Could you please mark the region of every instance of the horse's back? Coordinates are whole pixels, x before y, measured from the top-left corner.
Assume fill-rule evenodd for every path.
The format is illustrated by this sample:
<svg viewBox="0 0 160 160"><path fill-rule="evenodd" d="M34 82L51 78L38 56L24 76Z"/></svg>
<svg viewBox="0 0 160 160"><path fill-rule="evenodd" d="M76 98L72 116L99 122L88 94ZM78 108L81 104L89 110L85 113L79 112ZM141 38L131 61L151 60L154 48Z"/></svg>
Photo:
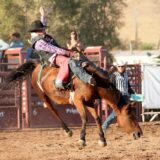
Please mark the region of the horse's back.
<svg viewBox="0 0 160 160"><path fill-rule="evenodd" d="M51 67L48 65L43 68L41 64L38 64L34 71L33 70L32 77L32 85L34 88L38 88L40 83L40 87L44 88L44 90L46 90L48 92L52 92L57 89L55 88L54 84L54 81L56 78L58 72L58 68L52 67Z"/></svg>
<svg viewBox="0 0 160 160"><path fill-rule="evenodd" d="M42 68L42 65L40 64L39 63L33 72L32 75L32 79L34 79L38 80L38 78L43 78L44 77L48 78L52 77L53 81L55 79L58 73L59 68L53 67L51 67L48 65Z"/></svg>
<svg viewBox="0 0 160 160"><path fill-rule="evenodd" d="M50 99L57 99L58 97L62 98L61 94L64 97L69 98L69 91L61 91L57 90L57 89L54 84L54 80L55 80L59 70L59 68L51 67L49 65L47 66L42 70L42 66L39 64L34 71L32 75L32 84L33 86L37 86L37 81L40 81L40 83L42 87L46 91L47 95L50 95L50 93L53 93L52 96L54 95L58 96ZM94 87L81 81L76 77L75 77L71 80L73 81L72 84L75 91L75 94L79 97L81 97L81 99L85 99L87 101L91 99L92 96L93 98L94 88ZM61 93L64 92L63 94Z"/></svg>

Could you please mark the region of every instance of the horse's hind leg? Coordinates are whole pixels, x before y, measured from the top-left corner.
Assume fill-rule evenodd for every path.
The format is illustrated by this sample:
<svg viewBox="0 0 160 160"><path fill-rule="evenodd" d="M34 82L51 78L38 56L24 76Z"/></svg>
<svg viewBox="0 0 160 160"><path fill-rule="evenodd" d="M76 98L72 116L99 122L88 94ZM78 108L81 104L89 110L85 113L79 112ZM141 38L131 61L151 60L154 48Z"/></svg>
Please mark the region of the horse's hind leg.
<svg viewBox="0 0 160 160"><path fill-rule="evenodd" d="M86 125L87 119L85 107L82 101L81 100L77 100L75 101L74 102L74 103L80 115L82 123L82 127L81 130L79 143L81 146L85 146L86 144L86 138L85 140L86 132Z"/></svg>
<svg viewBox="0 0 160 160"><path fill-rule="evenodd" d="M103 131L101 125L101 120L99 116L98 116L96 111L95 108L87 106L87 108L91 114L93 116L98 127L100 140L99 141L99 145L104 146L106 146L106 139L105 139Z"/></svg>

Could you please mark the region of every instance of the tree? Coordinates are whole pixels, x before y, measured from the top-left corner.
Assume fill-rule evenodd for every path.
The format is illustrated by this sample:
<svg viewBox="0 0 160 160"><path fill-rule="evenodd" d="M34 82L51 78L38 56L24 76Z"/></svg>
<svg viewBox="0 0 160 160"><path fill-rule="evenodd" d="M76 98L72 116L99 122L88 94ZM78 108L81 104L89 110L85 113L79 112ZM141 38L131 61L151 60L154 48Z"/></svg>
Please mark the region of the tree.
<svg viewBox="0 0 160 160"><path fill-rule="evenodd" d="M122 24L121 19L123 9L125 6L124 0L63 0L44 0L46 1L38 0L1 0L0 7L0 17L4 17L0 19L0 28L1 36L6 37L3 39L8 39L10 34L16 31L20 32L24 39L27 39L27 36L29 36L28 32L31 22L36 19L39 19L40 15L39 12L39 8L42 4L46 10L47 20L47 25L49 25L48 32L56 38L61 45L66 45L67 38L70 34L71 30L76 29L80 36L81 41L83 42L85 46L94 45L102 45L109 49L119 45L120 43L117 30Z"/></svg>
<svg viewBox="0 0 160 160"><path fill-rule="evenodd" d="M80 33L80 37L82 41L86 46L91 45L101 45L105 46L109 49L110 49L116 46L120 45L120 41L119 41L117 29L122 26L122 22L120 20L122 13L123 7L125 7L125 3L121 0L87 0L89 1L83 0L56 0L52 2L53 8L52 16L51 14L49 17L52 25L50 29L51 32L54 32L54 35L59 39L62 44L65 44L65 40L69 34L71 30L75 29ZM51 6L51 1L50 4Z"/></svg>
<svg viewBox="0 0 160 160"><path fill-rule="evenodd" d="M0 32L1 38L9 42L10 37L13 32L19 32L21 35L22 39L25 39L27 35L28 27L30 22L27 19L28 16L29 18L29 15L27 15L27 11L29 14L29 12L32 8L34 3L33 2L32 0L20 0L22 1L16 0L1 0L0 7L0 27ZM32 13L31 11L30 13Z"/></svg>

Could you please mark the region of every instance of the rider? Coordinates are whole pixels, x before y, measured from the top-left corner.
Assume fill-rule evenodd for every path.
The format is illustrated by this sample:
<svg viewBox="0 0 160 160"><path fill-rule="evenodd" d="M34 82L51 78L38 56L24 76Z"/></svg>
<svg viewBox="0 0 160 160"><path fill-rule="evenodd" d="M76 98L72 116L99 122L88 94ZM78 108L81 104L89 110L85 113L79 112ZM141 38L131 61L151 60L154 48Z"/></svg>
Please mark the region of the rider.
<svg viewBox="0 0 160 160"><path fill-rule="evenodd" d="M80 66L73 60L75 59L71 59L67 58L69 57L71 53L70 52L66 50L61 48L57 43L52 36L48 35L45 31L46 27L44 19L40 19L44 21L36 20L31 24L31 29L29 30L31 34L31 38L32 48L36 50L37 51L43 51L47 53L50 53L51 55L49 59L50 65L56 65L60 67L59 72L55 81L55 84L56 88L61 89L65 89L65 84L67 84L69 73L69 67L68 65L69 61L72 62L72 63L76 69L76 72L74 73L78 78L84 82L94 86L96 83L94 78L90 75ZM78 73L77 71L78 69Z"/></svg>

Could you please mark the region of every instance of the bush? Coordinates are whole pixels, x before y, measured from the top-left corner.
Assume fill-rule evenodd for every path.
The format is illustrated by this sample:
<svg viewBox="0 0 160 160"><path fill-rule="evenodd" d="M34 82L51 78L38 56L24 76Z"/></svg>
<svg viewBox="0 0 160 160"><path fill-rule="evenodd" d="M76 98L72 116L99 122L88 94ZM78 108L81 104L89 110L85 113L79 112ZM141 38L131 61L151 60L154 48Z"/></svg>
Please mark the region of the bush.
<svg viewBox="0 0 160 160"><path fill-rule="evenodd" d="M153 50L155 45L151 43L142 43L139 48L142 50Z"/></svg>

